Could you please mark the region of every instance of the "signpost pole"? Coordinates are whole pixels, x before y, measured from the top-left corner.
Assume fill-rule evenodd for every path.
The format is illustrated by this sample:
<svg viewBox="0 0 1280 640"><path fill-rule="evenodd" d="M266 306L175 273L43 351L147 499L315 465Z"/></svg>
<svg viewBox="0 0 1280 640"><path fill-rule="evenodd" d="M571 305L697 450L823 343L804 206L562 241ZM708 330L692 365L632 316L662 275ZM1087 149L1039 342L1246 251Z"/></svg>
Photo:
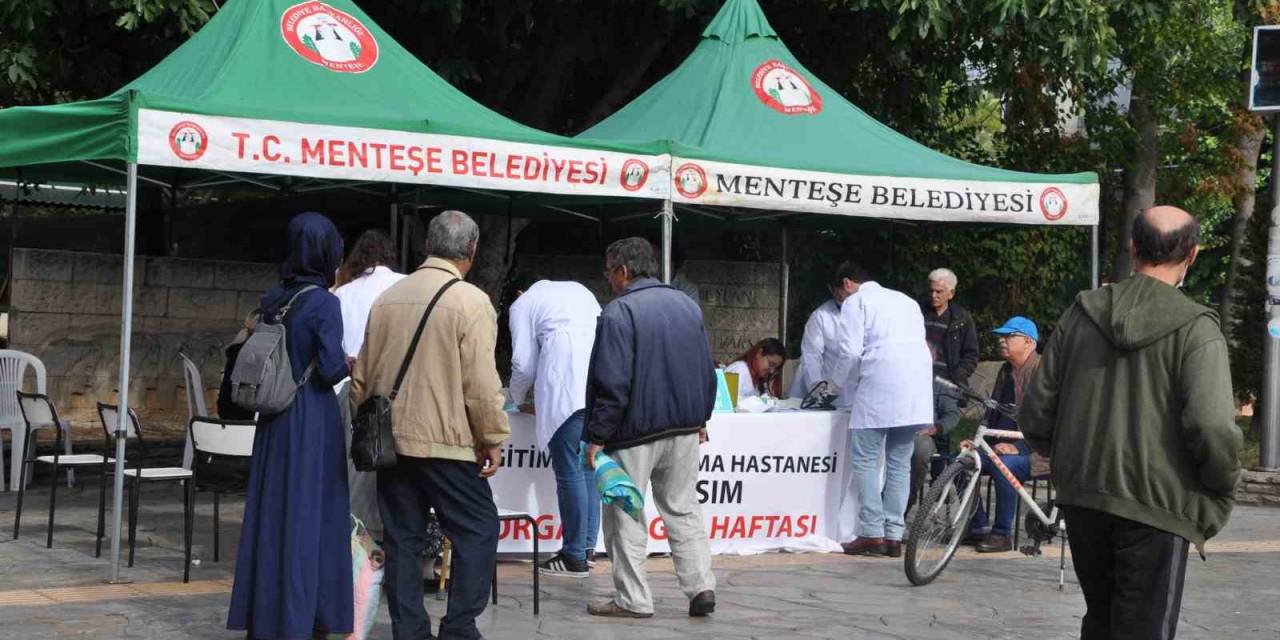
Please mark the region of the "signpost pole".
<svg viewBox="0 0 1280 640"><path fill-rule="evenodd" d="M1263 392L1263 426L1261 435L1259 464L1261 468L1271 470L1280 469L1280 115L1273 116L1273 136L1271 186L1272 196L1271 225L1269 231L1266 262L1267 294L1266 302L1268 319L1265 355L1265 368Z"/></svg>

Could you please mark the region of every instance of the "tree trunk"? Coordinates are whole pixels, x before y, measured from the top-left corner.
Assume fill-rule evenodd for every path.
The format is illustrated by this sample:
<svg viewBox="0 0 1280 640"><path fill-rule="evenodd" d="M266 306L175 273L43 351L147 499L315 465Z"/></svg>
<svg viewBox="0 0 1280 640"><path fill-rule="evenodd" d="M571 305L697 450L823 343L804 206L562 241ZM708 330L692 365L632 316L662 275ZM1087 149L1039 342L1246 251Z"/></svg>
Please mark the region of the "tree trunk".
<svg viewBox="0 0 1280 640"><path fill-rule="evenodd" d="M470 282L488 293L495 305L500 304L501 300L502 290L508 278L513 250L520 233L530 224L531 220L524 218L511 218L495 215L476 215L475 218L480 228L480 237L475 263L468 277Z"/></svg>
<svg viewBox="0 0 1280 640"><path fill-rule="evenodd" d="M1128 118L1136 137L1124 178L1123 222L1121 232L1121 241L1113 265L1113 281L1119 281L1132 275L1133 266L1129 251L1132 224L1137 215L1155 204L1157 167L1159 159L1158 136L1158 125L1156 115L1139 79L1135 78L1129 109Z"/></svg>
<svg viewBox="0 0 1280 640"><path fill-rule="evenodd" d="M647 43L633 59L633 63L629 70L610 86L603 96L587 115L583 124L579 129L584 130L593 126L614 112L621 106L622 101L633 93L652 65L668 44L670 32L668 28L659 36Z"/></svg>
<svg viewBox="0 0 1280 640"><path fill-rule="evenodd" d="M1220 307L1221 327L1229 342L1233 344L1237 291L1241 272L1250 265L1244 254L1244 245L1249 223L1254 213L1257 187L1257 166L1261 150L1267 131L1262 118L1250 113L1238 112L1235 125L1235 147L1231 152L1231 161L1235 169L1233 176L1235 194L1233 198L1234 216L1230 244L1230 259L1225 289Z"/></svg>

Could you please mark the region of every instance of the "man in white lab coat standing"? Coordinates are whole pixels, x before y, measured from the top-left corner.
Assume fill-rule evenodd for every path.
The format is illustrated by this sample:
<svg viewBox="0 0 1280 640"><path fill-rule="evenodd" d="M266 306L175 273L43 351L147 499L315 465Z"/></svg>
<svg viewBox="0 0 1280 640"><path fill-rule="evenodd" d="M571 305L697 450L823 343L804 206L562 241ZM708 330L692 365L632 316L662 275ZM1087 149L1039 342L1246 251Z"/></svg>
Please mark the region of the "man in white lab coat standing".
<svg viewBox="0 0 1280 640"><path fill-rule="evenodd" d="M516 299L509 309L509 322L512 339L512 371L509 389L512 397L523 412L535 414L537 442L549 451L556 481L563 536L561 551L538 567L543 575L588 578L600 523L600 501L593 473L579 462L586 401L587 372L592 351L597 321L601 308L592 292L577 282L558 282L526 276L516 281ZM524 402L532 386L534 398L532 406Z"/></svg>
<svg viewBox="0 0 1280 640"><path fill-rule="evenodd" d="M850 408L850 482L845 499L858 499L857 538L842 545L846 554L900 556L910 484L910 467L916 432L933 422L932 359L926 342L921 309L908 295L879 286L860 266L846 261L837 270L836 278L848 296L841 307L842 336L834 379L844 381L841 404ZM882 453L885 461L884 482L882 489L879 459Z"/></svg>
<svg viewBox="0 0 1280 640"><path fill-rule="evenodd" d="M839 352L838 347L841 338L840 306L849 295L840 282L834 279L828 286L832 297L812 312L805 326L801 346L801 360L788 394L791 398L804 398L817 382L827 381L831 387L830 391L837 394L844 381L833 378Z"/></svg>

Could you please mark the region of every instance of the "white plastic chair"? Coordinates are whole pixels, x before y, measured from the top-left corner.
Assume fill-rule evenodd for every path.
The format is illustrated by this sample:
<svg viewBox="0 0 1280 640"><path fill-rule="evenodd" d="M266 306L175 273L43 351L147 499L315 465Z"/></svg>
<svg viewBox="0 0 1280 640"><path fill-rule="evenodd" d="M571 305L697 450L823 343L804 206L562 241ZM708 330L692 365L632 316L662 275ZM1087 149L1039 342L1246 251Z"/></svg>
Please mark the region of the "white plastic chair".
<svg viewBox="0 0 1280 640"><path fill-rule="evenodd" d="M220 561L220 494L232 491L243 491L248 478L248 459L252 457L257 425L251 421L232 421L209 417L197 416L189 422L189 434L195 450L193 465L194 480L186 485L192 519L196 508L195 495L197 491L214 493L214 562ZM237 477L241 472L235 470L234 466L221 464L237 458L242 459L243 478ZM187 566L190 567L190 542L187 546ZM184 581L188 578L184 572Z"/></svg>
<svg viewBox="0 0 1280 640"><path fill-rule="evenodd" d="M188 424L197 417L210 415L206 407L203 382L198 366L187 356L180 351L179 355L183 362L188 410ZM193 447L191 432L187 432L182 461L182 466L187 469L192 469Z"/></svg>
<svg viewBox="0 0 1280 640"><path fill-rule="evenodd" d="M42 395L47 393L47 379L45 366L36 356L25 352L13 350L0 350L0 430L11 430L10 478L7 491L12 491L18 487L21 470L21 460L25 441L26 427L17 398L17 392L23 390L27 368L33 369L36 380L35 393ZM71 437L68 430L67 437L63 440L66 454L70 455L72 451ZM3 482L4 470L3 457L0 455L0 482ZM32 424L32 430L53 426L50 424ZM68 487L73 481L74 477L69 468L68 473ZM70 428L64 423L62 427L64 431Z"/></svg>

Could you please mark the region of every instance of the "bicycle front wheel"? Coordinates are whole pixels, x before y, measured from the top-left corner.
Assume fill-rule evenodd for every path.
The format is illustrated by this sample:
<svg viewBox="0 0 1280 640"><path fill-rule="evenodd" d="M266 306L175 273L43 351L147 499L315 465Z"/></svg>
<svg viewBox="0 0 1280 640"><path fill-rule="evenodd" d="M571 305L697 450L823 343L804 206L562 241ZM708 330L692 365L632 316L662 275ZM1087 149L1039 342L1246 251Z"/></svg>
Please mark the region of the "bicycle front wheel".
<svg viewBox="0 0 1280 640"><path fill-rule="evenodd" d="M911 583L918 586L929 584L943 571L952 558L976 508L971 482L973 471L972 462L962 458L949 465L933 483L926 497L917 507L908 528L904 557L906 575Z"/></svg>

